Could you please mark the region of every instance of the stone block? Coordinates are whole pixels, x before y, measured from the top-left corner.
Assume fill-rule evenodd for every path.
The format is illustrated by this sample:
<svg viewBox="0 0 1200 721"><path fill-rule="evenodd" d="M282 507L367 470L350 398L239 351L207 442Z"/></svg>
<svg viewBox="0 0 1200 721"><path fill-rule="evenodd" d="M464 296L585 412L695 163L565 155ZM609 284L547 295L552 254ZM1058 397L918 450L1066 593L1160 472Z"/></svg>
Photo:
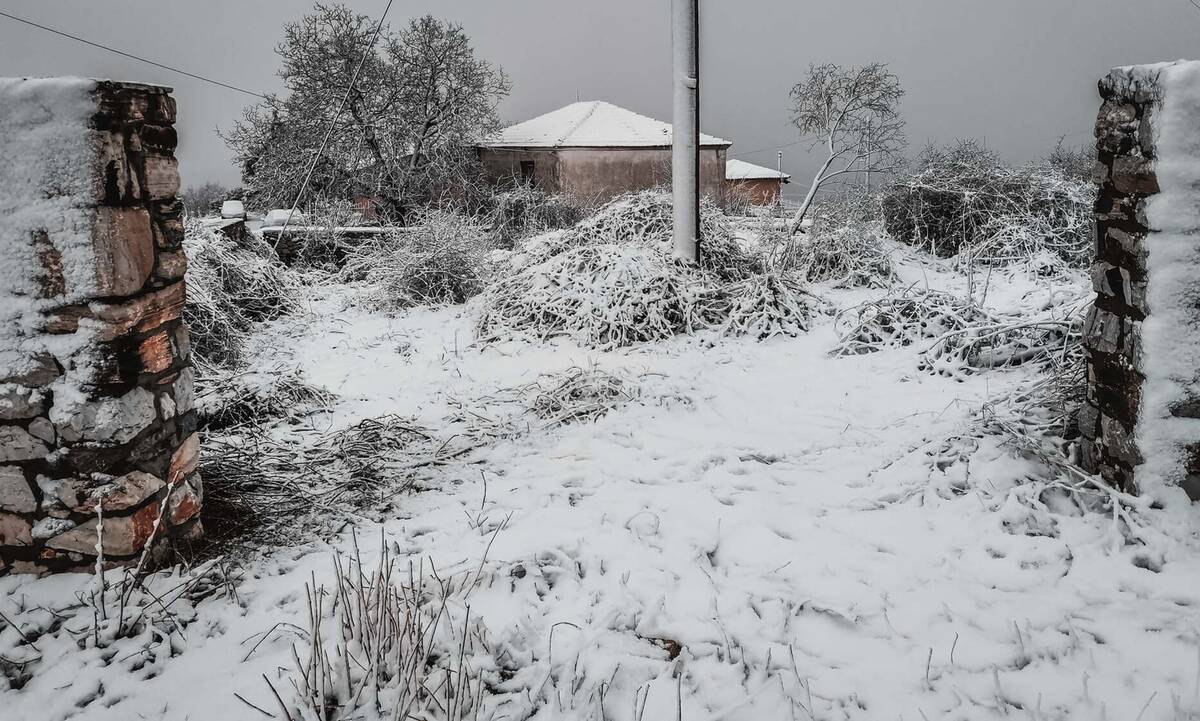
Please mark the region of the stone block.
<svg viewBox="0 0 1200 721"><path fill-rule="evenodd" d="M173 396L178 414L185 414L195 408L194 380L195 374L193 368L187 367L180 372L179 377L173 382Z"/></svg>
<svg viewBox="0 0 1200 721"><path fill-rule="evenodd" d="M193 432L175 452L170 460L167 478L171 481L191 475L196 471L199 461L199 435Z"/></svg>
<svg viewBox="0 0 1200 721"><path fill-rule="evenodd" d="M152 474L135 471L107 481L99 483L83 479L73 479L60 484L57 491L58 498L69 509L86 514L94 514L98 505L105 515L135 508L141 505L165 487L166 483Z"/></svg>
<svg viewBox="0 0 1200 721"><path fill-rule="evenodd" d="M39 417L30 422L26 430L35 437L49 444L53 445L57 439L57 435L52 424L47 418Z"/></svg>
<svg viewBox="0 0 1200 721"><path fill-rule="evenodd" d="M47 332L64 333L73 333L78 329L79 321L84 318L94 319L101 324L93 336L97 342L110 341L131 333L142 333L155 329L167 322L180 318L185 301L185 287L183 282L177 282L158 290L117 303L94 303L87 306L72 306L59 309L47 315L43 327Z"/></svg>
<svg viewBox="0 0 1200 721"><path fill-rule="evenodd" d="M0 356L0 363L5 368L4 375L0 375L0 383L13 383L33 387L40 387L48 385L58 378L61 374L61 370L53 357L47 353L19 354L15 351L11 351L12 357Z"/></svg>
<svg viewBox="0 0 1200 721"><path fill-rule="evenodd" d="M1081 405L1078 416L1077 423L1082 436L1088 439L1096 439L1099 428L1099 422L1100 414L1099 409L1089 403L1086 402Z"/></svg>
<svg viewBox="0 0 1200 721"><path fill-rule="evenodd" d="M0 466L0 509L17 513L33 513L37 508L37 502L33 492L21 468L16 466Z"/></svg>
<svg viewBox="0 0 1200 721"><path fill-rule="evenodd" d="M166 155L172 154L178 144L177 130L170 125L163 125L146 123L140 128L139 135L143 147L147 150Z"/></svg>
<svg viewBox="0 0 1200 721"><path fill-rule="evenodd" d="M157 504L149 504L130 515L103 519L103 528L100 533L102 549L106 555L121 556L131 556L141 551L152 534L159 510ZM98 531L98 519L92 519L72 529L46 540L46 547L62 551L78 553L93 557L97 555L96 546Z"/></svg>
<svg viewBox="0 0 1200 721"><path fill-rule="evenodd" d="M44 412L46 404L46 397L42 390L12 383L0 384L0 420L22 420L37 417Z"/></svg>
<svg viewBox="0 0 1200 721"><path fill-rule="evenodd" d="M175 359L172 349L171 334L166 330L159 330L144 338L138 346L137 352L141 372L149 374L159 374L169 369L174 365Z"/></svg>
<svg viewBox="0 0 1200 721"><path fill-rule="evenodd" d="M97 292L99 297L128 296L138 292L146 282L154 266L154 243L149 214L142 208L121 208L99 207L97 211L93 239L96 267Z"/></svg>
<svg viewBox="0 0 1200 721"><path fill-rule="evenodd" d="M154 200L169 200L177 197L180 187L180 177L178 171L178 161L171 155L147 154L144 161L145 189L148 196Z"/></svg>
<svg viewBox="0 0 1200 721"><path fill-rule="evenodd" d="M29 546L33 544L32 529L32 524L22 516L0 511L0 546Z"/></svg>
<svg viewBox="0 0 1200 721"><path fill-rule="evenodd" d="M1151 160L1139 157L1118 157L1113 161L1111 177L1114 187L1122 193L1134 195L1151 195L1159 192L1159 183Z"/></svg>
<svg viewBox="0 0 1200 721"><path fill-rule="evenodd" d="M184 221L184 213L182 201L177 199L157 202L152 204L153 227L155 242L160 249L172 250L180 248L185 234Z"/></svg>
<svg viewBox="0 0 1200 721"><path fill-rule="evenodd" d="M157 418L154 394L144 388L138 387L117 398L102 398L86 402L56 400L49 414L60 437L70 442L84 441L126 444L155 422Z"/></svg>
<svg viewBox="0 0 1200 721"><path fill-rule="evenodd" d="M32 460L43 458L49 452L49 448L40 440L30 434L25 430L17 426L0 426L0 462L16 462Z"/></svg>
<svg viewBox="0 0 1200 721"><path fill-rule="evenodd" d="M187 268L187 258L185 252L180 251L160 251L157 256L156 265L154 271L154 277L158 280L164 282L173 282L183 278Z"/></svg>
<svg viewBox="0 0 1200 721"><path fill-rule="evenodd" d="M96 198L97 202L114 206L128 205L137 202L142 196L139 178L127 148L127 137L123 131L98 131L97 142L98 161L102 178Z"/></svg>
<svg viewBox="0 0 1200 721"><path fill-rule="evenodd" d="M173 526L179 525L197 516L201 509L203 491L201 478L197 473L192 475L178 482L169 496L167 510L167 520Z"/></svg>

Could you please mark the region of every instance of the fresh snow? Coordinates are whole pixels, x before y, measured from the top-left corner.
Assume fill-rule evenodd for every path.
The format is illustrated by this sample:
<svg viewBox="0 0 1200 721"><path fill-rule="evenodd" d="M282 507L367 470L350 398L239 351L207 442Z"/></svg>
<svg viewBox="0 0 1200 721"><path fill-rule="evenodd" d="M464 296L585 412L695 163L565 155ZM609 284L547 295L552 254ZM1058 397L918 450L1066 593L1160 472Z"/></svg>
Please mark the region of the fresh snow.
<svg viewBox="0 0 1200 721"><path fill-rule="evenodd" d="M81 650L67 633L42 636L38 672L21 691L0 692L5 721L264 718L234 695L275 713L263 674L287 694L292 645L306 626L305 582L331 583L332 554L360 546L369 568L381 533L403 562L431 561L446 575L483 565L483 582L470 598L471 614L487 628L491 645L522 661L494 718L553 720L609 719L655 721L1050 719L1153 721L1195 719L1200 712L1200 561L1197 511L1177 502L1150 513L1151 531L1142 545L1115 546L1111 517L1018 500L1028 479L1044 472L993 437L968 433L983 406L1001 410L1013 391L1033 380L1029 370L994 371L958 380L917 371L918 348L894 348L866 356L832 357L833 321L821 316L806 336L766 342L698 336L602 353L568 343L473 345L473 309L416 309L394 320L363 310L355 287L332 293L325 287L306 318L281 320L259 339L263 368L290 365L340 397L332 412L309 420L319 431L394 412L438 428L460 408L492 409L503 391L579 365L638 379L642 396L593 423L525 433L419 477L424 492L398 495L332 543L276 550L248 563L234 598L212 597L199 605L185 633L117 642L106 651ZM48 627L57 608L90 583L88 576L0 578L0 612L24 625ZM1057 281L1014 270L992 275L987 305L1004 312L1039 308L1087 283L1082 276ZM903 282L966 295L965 279L938 261L915 262L900 250ZM847 307L882 291L821 289L836 305ZM30 653L7 627L0 634L0 658ZM668 660L667 640L683 646L678 660ZM607 689L602 716L595 702L596 689Z"/></svg>
<svg viewBox="0 0 1200 721"><path fill-rule="evenodd" d="M1200 208L1196 203L1196 189L1200 184L1200 130L1195 119L1200 116L1200 62L1180 62L1129 69L1157 83L1161 97L1151 115L1156 147L1156 171L1161 191L1147 202L1148 225L1155 230L1146 238L1148 279L1147 302L1150 312L1142 327L1142 370L1145 376L1136 439L1146 461L1135 470L1139 487L1150 491L1164 484L1178 485L1187 466L1186 448L1200 444L1200 419L1173 416L1172 405L1200 402L1200 319L1196 311L1200 286Z"/></svg>
<svg viewBox="0 0 1200 721"><path fill-rule="evenodd" d="M791 175L769 168L733 158L726 161L726 180L771 179L790 179Z"/></svg>
<svg viewBox="0 0 1200 721"><path fill-rule="evenodd" d="M603 101L580 101L506 128L481 143L485 147L559 148L570 147L659 147L670 146L672 142L672 129L671 125ZM702 133L700 139L701 146L729 146L732 142Z"/></svg>

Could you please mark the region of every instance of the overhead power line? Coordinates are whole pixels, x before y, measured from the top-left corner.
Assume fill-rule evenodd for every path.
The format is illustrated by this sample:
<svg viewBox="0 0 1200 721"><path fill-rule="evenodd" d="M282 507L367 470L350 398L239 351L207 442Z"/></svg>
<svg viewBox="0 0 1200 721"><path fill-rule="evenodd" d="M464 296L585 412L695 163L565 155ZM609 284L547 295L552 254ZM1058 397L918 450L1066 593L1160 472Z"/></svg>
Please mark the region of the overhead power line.
<svg viewBox="0 0 1200 721"><path fill-rule="evenodd" d="M800 144L809 141L809 139L802 139L793 142L741 152L737 153L733 157L737 158L769 151L782 149Z"/></svg>
<svg viewBox="0 0 1200 721"><path fill-rule="evenodd" d="M267 99L266 95L243 88L158 62L102 44L50 27L19 17L6 12L0 11L0 16L66 38L165 70L241 93L260 98Z"/></svg>

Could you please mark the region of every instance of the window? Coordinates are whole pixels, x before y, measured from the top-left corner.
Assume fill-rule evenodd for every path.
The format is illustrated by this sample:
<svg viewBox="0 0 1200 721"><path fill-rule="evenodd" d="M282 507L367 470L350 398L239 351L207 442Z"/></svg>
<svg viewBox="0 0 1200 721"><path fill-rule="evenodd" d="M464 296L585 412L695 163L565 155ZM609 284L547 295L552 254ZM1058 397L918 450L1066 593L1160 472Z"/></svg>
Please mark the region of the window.
<svg viewBox="0 0 1200 721"><path fill-rule="evenodd" d="M535 177L535 161L521 161L520 163L521 179L523 183L531 185L533 184Z"/></svg>

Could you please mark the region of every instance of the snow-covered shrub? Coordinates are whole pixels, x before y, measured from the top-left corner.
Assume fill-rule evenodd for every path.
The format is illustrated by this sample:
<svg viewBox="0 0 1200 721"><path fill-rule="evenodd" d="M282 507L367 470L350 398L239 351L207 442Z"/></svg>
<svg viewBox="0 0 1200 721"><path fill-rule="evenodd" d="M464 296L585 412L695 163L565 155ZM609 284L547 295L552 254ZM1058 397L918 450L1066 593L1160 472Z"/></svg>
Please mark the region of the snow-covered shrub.
<svg viewBox="0 0 1200 721"><path fill-rule="evenodd" d="M672 243L673 221L673 202L669 193L657 190L649 190L622 195L609 202L568 231L556 236L555 242L541 245L533 260L539 261L572 247L603 244L644 246L669 256ZM725 280L738 280L760 272L762 268L761 258L743 248L736 238L729 220L716 205L705 199L701 205L701 243L700 262L701 268Z"/></svg>
<svg viewBox="0 0 1200 721"><path fill-rule="evenodd" d="M462 303L483 290L492 245L480 227L464 215L439 211L428 211L411 226L358 244L349 251L341 276L342 280L364 280L380 289L378 304L391 312L417 306Z"/></svg>
<svg viewBox="0 0 1200 721"><path fill-rule="evenodd" d="M891 237L945 258L967 252L975 262L996 265L1028 260L1048 251L1076 268L1090 262L1092 209L1095 193L1093 184L1048 161L1014 168L1002 163L998 155L969 139L947 149L926 148L914 171L891 182L881 198L885 226Z"/></svg>
<svg viewBox="0 0 1200 721"><path fill-rule="evenodd" d="M698 272L677 265L658 250L646 247L605 244L576 246L496 283L488 290L478 324L483 339L497 339L516 334L543 339L560 335L574 336L592 346L608 348L664 339L709 325L700 298L703 284Z"/></svg>
<svg viewBox="0 0 1200 721"><path fill-rule="evenodd" d="M541 339L565 334L593 347L610 348L660 340L705 329L716 329L729 334L752 334L761 339L782 333L794 334L806 330L809 310L795 282L768 273L731 281L701 268L690 268L671 260L663 248L610 244L585 244L554 254L548 259L500 280L487 291L478 323L480 336L487 341L516 335Z"/></svg>
<svg viewBox="0 0 1200 721"><path fill-rule="evenodd" d="M498 247L510 248L521 239L549 231L571 227L586 217L593 207L591 203L574 197L558 194L548 194L524 183L514 189L498 193L494 197L495 206L487 216L492 228L492 237Z"/></svg>
<svg viewBox="0 0 1200 721"><path fill-rule="evenodd" d="M831 282L838 286L861 287L880 287L888 285L895 275L886 233L879 222L847 222L836 224L818 217L809 231L795 239L788 262L802 277L811 282Z"/></svg>
<svg viewBox="0 0 1200 721"><path fill-rule="evenodd" d="M237 243L197 223L188 222L183 245L189 261L187 276L187 302L182 315L188 326L194 362L202 378L217 368L231 370L240 364L245 343L255 323L274 319L294 311L299 305L298 285L293 275L279 262L269 245L251 235Z"/></svg>

